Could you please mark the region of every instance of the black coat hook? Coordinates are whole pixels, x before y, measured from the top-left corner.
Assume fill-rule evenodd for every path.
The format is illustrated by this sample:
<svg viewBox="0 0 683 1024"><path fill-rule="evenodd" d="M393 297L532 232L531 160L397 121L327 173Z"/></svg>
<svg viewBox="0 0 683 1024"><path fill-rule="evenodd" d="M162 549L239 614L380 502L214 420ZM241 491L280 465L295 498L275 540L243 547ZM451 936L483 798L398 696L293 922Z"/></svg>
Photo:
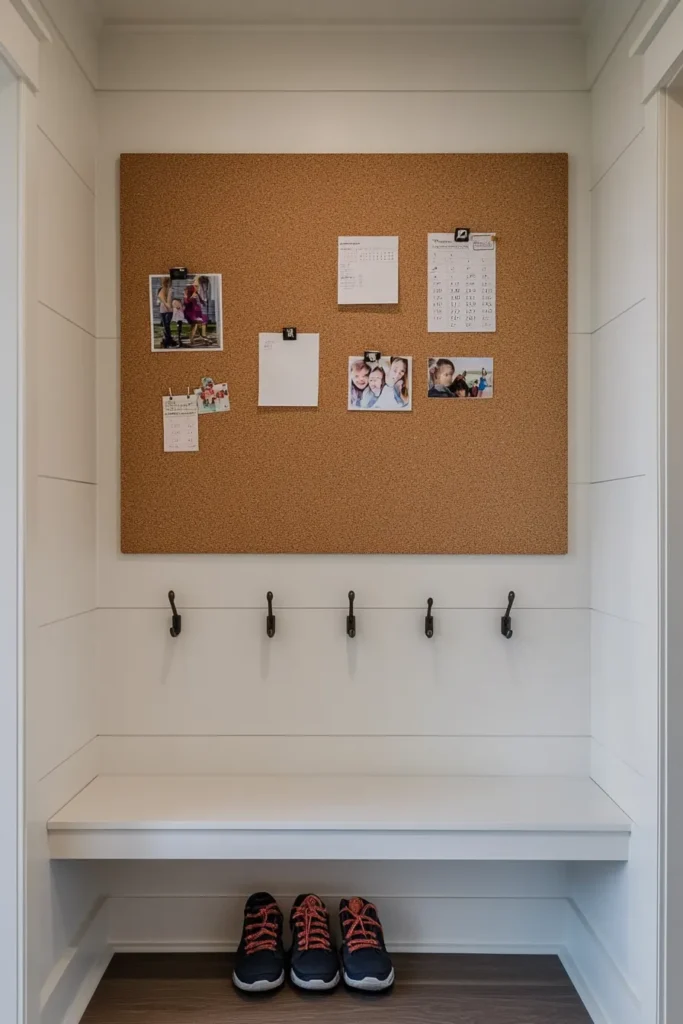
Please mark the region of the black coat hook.
<svg viewBox="0 0 683 1024"><path fill-rule="evenodd" d="M349 591L348 595L349 603L349 614L347 615L346 626L347 637L354 638L356 634L356 619L354 613L354 606L355 594L353 591Z"/></svg>
<svg viewBox="0 0 683 1024"><path fill-rule="evenodd" d="M267 627L267 636L270 638L274 637L276 629L276 619L273 613L272 603L273 601L273 593L269 591L267 594L268 611L266 623Z"/></svg>
<svg viewBox="0 0 683 1024"><path fill-rule="evenodd" d="M501 634L507 639L512 639L513 633L511 619L511 611L515 598L515 592L510 590L508 597L508 603L505 615L501 617Z"/></svg>
<svg viewBox="0 0 683 1024"><path fill-rule="evenodd" d="M172 612L172 625L170 629L170 633L171 637L175 638L179 636L181 632L182 616L178 614L175 602L175 595L172 590L168 592L168 597Z"/></svg>
<svg viewBox="0 0 683 1024"><path fill-rule="evenodd" d="M433 638L434 634L434 621L432 613L433 599L429 598L427 602L427 614L425 618L425 634L427 638Z"/></svg>

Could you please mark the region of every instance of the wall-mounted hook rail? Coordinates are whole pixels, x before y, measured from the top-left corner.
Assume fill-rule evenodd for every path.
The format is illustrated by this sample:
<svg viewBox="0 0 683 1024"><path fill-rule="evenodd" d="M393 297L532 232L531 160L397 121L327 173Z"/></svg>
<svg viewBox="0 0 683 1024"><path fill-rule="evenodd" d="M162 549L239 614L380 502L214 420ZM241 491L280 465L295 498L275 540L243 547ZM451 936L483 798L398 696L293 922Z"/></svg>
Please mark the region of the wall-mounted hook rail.
<svg viewBox="0 0 683 1024"><path fill-rule="evenodd" d="M508 597L508 603L505 615L501 617L501 634L507 639L512 639L513 633L511 619L511 611L515 598L515 592L510 590Z"/></svg>
<svg viewBox="0 0 683 1024"><path fill-rule="evenodd" d="M348 637L353 638L356 636L356 619L354 613L354 606L355 594L353 591L349 591L348 595L349 603L349 613L346 620L346 630Z"/></svg>
<svg viewBox="0 0 683 1024"><path fill-rule="evenodd" d="M434 621L432 613L433 599L430 597L427 602L427 614L425 618L425 634L427 638L433 638L434 634Z"/></svg>
<svg viewBox="0 0 683 1024"><path fill-rule="evenodd" d="M267 636L270 638L274 637L276 629L276 619L274 614L272 605L273 601L273 593L269 591L267 594L268 612L266 621L267 631Z"/></svg>
<svg viewBox="0 0 683 1024"><path fill-rule="evenodd" d="M171 637L175 638L179 636L181 632L182 618L180 614L178 614L175 602L175 594L172 590L168 592L168 597L172 612L172 625L170 629L170 633Z"/></svg>

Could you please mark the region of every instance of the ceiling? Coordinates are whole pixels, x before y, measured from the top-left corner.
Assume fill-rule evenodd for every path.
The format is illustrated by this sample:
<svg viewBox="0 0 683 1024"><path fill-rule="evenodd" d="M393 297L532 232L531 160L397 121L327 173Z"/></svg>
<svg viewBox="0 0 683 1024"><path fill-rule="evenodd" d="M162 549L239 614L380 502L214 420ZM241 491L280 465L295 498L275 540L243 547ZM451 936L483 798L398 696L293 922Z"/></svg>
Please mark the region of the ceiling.
<svg viewBox="0 0 683 1024"><path fill-rule="evenodd" d="M580 27L588 9L595 0L99 0L98 6L105 24L138 26L205 25L241 26L298 25L329 27L351 25L384 26L423 25Z"/></svg>

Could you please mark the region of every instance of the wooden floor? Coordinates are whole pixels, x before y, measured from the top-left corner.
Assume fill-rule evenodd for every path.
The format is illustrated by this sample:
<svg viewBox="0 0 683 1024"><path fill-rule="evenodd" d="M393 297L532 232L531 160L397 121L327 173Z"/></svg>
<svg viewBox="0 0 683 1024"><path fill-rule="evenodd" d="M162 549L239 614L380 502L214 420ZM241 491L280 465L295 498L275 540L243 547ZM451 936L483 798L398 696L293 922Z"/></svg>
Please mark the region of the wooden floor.
<svg viewBox="0 0 683 1024"><path fill-rule="evenodd" d="M348 1024L498 1024L590 1024L589 1017L558 959L552 956L394 955L397 980L392 992L378 996L363 995L340 988L328 995L304 994L288 986L271 996L250 997L237 994L230 981L232 958L226 954L119 954L113 959L83 1018L82 1024L265 1024Z"/></svg>

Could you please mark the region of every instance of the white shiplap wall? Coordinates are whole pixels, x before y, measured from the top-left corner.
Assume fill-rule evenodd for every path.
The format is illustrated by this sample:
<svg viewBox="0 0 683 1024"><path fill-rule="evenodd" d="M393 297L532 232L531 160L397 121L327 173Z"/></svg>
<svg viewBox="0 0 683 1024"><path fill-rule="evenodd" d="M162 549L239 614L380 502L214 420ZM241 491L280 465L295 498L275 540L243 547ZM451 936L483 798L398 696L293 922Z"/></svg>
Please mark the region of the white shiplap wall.
<svg viewBox="0 0 683 1024"><path fill-rule="evenodd" d="M589 767L589 713L590 289L590 129L581 40L566 33L504 33L499 32L258 32L212 34L106 33L102 43L97 184L98 484L99 665L104 682L101 764L106 771L263 771L446 772L587 774ZM123 556L119 553L118 350L118 156L123 152L173 152L179 149L201 152L302 152L561 151L570 155L570 554L562 558L257 557ZM172 864L152 873L121 864L107 876L114 940L126 946L212 946L232 943L244 893L268 885L285 901L310 885L331 899L357 888L384 900L393 941L417 948L561 946L566 928L566 869L560 865L415 866L387 871L385 866L237 865L227 873L218 867ZM171 641L165 592L175 588L184 615L182 637ZM499 618L509 588L517 590L513 642L500 637ZM352 587L357 593L358 637L345 640L345 595ZM272 642L265 637L264 602L268 588L276 594L278 633ZM426 642L423 630L426 596L435 597L438 636ZM195 126L181 140L160 114L171 105L174 124ZM201 57L187 65L172 58L181 44Z"/></svg>
<svg viewBox="0 0 683 1024"><path fill-rule="evenodd" d="M75 0L46 0L41 12L52 38L40 45L39 92L31 102L33 127L28 138L29 216L26 380L27 436L26 461L27 514L26 671L27 948L27 1020L35 1024L58 1024L64 995L63 973L71 947L99 896L97 872L88 866L71 867L49 863L44 822L96 773L94 739L98 730L99 701L96 691L96 502L95 183L97 132L95 91L96 41L83 19L85 5Z"/></svg>
<svg viewBox="0 0 683 1024"><path fill-rule="evenodd" d="M621 3L606 4L603 18L616 36L611 53L597 76L592 91L593 160L591 178L593 276L591 358L593 421L591 444L591 775L635 821L629 864L619 867L574 866L570 872L575 915L571 928L570 949L607 1020L625 1024L655 1024L656 997L657 903L658 540L657 529L659 360L657 342L656 228L658 129L656 99L645 108L641 103L641 63L627 53L655 3L644 3L636 14Z"/></svg>

